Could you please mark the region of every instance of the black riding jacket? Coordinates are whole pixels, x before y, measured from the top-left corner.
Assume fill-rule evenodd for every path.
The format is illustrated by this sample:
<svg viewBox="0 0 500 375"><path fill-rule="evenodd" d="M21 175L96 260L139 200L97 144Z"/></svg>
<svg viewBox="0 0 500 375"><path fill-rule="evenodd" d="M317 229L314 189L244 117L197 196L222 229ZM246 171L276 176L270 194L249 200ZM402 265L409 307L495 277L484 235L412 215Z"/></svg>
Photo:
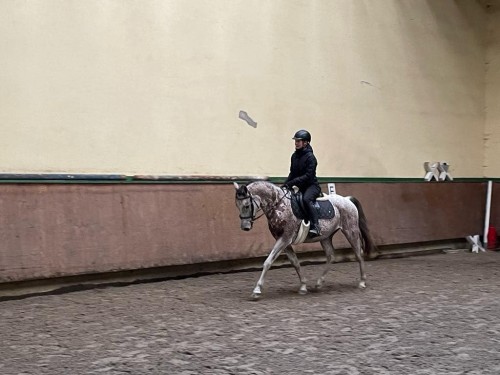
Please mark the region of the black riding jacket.
<svg viewBox="0 0 500 375"><path fill-rule="evenodd" d="M303 192L311 185L316 185L319 187L318 181L316 175L317 160L314 155L312 147L308 144L307 146L294 152L291 157L291 161L290 172L284 184L291 188L295 185Z"/></svg>

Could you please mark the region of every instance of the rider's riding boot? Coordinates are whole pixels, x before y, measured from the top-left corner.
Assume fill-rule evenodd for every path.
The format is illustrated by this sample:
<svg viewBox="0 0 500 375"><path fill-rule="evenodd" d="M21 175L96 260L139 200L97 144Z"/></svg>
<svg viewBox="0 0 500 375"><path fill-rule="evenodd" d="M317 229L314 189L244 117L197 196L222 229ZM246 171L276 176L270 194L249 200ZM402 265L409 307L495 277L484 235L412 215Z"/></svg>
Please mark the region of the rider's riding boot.
<svg viewBox="0 0 500 375"><path fill-rule="evenodd" d="M311 222L311 228L310 226L309 234L313 237L321 236L321 232L318 224Z"/></svg>
<svg viewBox="0 0 500 375"><path fill-rule="evenodd" d="M308 204L310 218L311 226L309 232L312 236L316 237L321 235L320 229L318 223L318 213L315 207L313 201Z"/></svg>

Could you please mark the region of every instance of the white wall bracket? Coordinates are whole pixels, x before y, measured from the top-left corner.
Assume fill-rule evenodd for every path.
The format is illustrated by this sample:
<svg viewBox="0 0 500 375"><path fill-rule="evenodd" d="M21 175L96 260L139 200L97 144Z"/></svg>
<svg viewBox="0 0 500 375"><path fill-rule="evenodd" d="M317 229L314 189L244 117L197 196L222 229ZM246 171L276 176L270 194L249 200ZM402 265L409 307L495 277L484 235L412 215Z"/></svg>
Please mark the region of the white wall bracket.
<svg viewBox="0 0 500 375"><path fill-rule="evenodd" d="M478 251L485 252L485 250L481 243L479 239L479 235L476 235L472 236L467 236L466 239L472 246L472 252L474 253L478 253L480 252Z"/></svg>

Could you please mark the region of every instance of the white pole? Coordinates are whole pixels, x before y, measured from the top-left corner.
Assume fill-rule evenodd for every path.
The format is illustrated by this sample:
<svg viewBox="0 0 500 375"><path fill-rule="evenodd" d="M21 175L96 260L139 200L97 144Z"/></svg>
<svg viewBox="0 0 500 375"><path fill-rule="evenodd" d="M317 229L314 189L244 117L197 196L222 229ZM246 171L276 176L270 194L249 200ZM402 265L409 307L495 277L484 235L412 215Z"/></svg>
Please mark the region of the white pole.
<svg viewBox="0 0 500 375"><path fill-rule="evenodd" d="M484 234L483 241L484 247L486 250L488 240L487 235L488 237L488 232L490 217L491 198L492 192L492 183L491 179L488 183L487 193L486 202L486 211L484 227Z"/></svg>

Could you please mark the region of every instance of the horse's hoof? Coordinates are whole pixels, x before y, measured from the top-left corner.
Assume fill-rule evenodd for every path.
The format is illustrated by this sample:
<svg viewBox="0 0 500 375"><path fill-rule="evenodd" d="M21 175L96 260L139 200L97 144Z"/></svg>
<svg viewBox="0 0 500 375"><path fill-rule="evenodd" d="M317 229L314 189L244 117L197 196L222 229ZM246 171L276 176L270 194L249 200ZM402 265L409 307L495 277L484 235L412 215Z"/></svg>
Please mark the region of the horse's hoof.
<svg viewBox="0 0 500 375"><path fill-rule="evenodd" d="M308 292L307 288L300 288L298 292L300 295L306 295Z"/></svg>
<svg viewBox="0 0 500 375"><path fill-rule="evenodd" d="M261 293L254 293L256 292L252 293L252 296L251 296L253 300L259 300L261 296Z"/></svg>
<svg viewBox="0 0 500 375"><path fill-rule="evenodd" d="M361 290L362 289L366 288L366 283L363 281L361 281L358 286Z"/></svg>
<svg viewBox="0 0 500 375"><path fill-rule="evenodd" d="M317 291L321 290L324 285L324 280L319 279L316 283L315 288L316 292Z"/></svg>

